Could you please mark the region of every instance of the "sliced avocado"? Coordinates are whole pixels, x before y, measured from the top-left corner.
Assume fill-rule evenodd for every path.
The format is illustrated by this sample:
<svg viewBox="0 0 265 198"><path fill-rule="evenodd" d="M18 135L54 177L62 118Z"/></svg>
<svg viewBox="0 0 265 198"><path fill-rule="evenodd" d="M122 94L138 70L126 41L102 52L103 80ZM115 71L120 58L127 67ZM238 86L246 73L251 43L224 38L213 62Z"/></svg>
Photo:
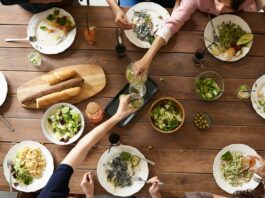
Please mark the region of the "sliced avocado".
<svg viewBox="0 0 265 198"><path fill-rule="evenodd" d="M250 33L247 33L245 34L238 39L236 44L237 46L244 45L248 43L253 40L254 36L254 35Z"/></svg>
<svg viewBox="0 0 265 198"><path fill-rule="evenodd" d="M133 155L131 158L131 162L133 167L137 166L139 164L140 160L140 158L136 156Z"/></svg>

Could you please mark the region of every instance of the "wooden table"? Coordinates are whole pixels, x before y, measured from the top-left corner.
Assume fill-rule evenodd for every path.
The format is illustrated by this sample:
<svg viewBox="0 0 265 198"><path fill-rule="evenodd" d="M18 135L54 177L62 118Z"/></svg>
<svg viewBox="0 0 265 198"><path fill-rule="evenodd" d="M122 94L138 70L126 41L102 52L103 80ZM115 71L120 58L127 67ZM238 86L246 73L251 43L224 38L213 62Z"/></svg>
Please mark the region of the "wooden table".
<svg viewBox="0 0 265 198"><path fill-rule="evenodd" d="M184 191L206 191L226 195L216 184L212 174L212 163L218 151L229 144L238 143L248 144L265 157L265 121L255 113L249 100L245 101L238 100L235 94L239 85L244 84L251 86L257 78L265 73L265 15L260 13L238 13L247 22L255 35L254 43L247 57L237 62L232 63L222 62L207 54L205 62L206 68L200 69L193 66L191 60L196 49L204 47L204 43L195 36L203 35L203 31L208 21L207 15L197 12L160 52L153 61L150 74L159 86L159 92L130 125L123 129L116 127L110 132L118 132L121 136L122 143L139 148L147 158L156 161L156 166L150 166L150 176L157 175L165 184L161 190L165 197L171 197L182 196ZM22 108L17 101L16 92L17 88L23 83L50 70L69 65L91 63L100 65L104 68L107 78L107 87L95 97L77 105L84 113L86 105L89 101L96 101L105 106L125 84L126 80L124 75L126 67L131 61L139 59L146 51L136 47L124 39L127 50L127 56L123 58L117 58L114 49L116 43L114 18L109 8L83 7L72 7L66 8L80 24L74 44L68 50L58 55L42 56L43 64L40 69L35 68L27 62L27 55L33 48L27 43L11 43L3 42L4 38L25 37L27 25L31 15L18 6L0 7L0 69L5 75L9 84L9 93L5 104L1 107L0 112L15 128L15 132L11 133L0 121L0 162L2 166L4 156L14 143L26 140L32 140L44 143L53 155L56 165L60 162L69 151L71 146L62 147L49 143L42 133L40 122L44 111L30 110ZM148 119L148 114L151 103L156 99L163 96L170 96L178 99L184 106L186 113L185 124L178 133L170 134L161 134L155 131L151 126ZM195 77L203 70L214 70L223 76L225 83L225 92L219 100L214 102L206 102L199 100L194 91L194 85ZM84 162L74 174L70 182L71 193L82 193L79 184L84 173L88 170L96 170L97 162L101 155L108 147L108 137L106 136L90 151ZM213 118L213 124L210 130L202 131L195 128L193 124L193 118L196 113L201 111L207 111ZM89 12L89 24L97 26L97 42L95 46L88 46L83 37L83 31L85 27L85 14ZM0 167L0 188L8 191L8 185L3 175L2 167ZM96 182L95 194L107 194L105 190ZM85 133L89 132L93 128L93 124L87 123ZM148 185L139 194L148 195ZM160 81L160 77L164 77L164 81Z"/></svg>

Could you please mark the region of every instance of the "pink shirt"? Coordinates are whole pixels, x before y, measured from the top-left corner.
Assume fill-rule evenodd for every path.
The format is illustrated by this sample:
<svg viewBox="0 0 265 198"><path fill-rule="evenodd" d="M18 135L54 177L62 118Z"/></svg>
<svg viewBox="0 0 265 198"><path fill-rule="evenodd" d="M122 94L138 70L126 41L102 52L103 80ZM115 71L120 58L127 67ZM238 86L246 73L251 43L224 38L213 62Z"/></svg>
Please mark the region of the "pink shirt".
<svg viewBox="0 0 265 198"><path fill-rule="evenodd" d="M218 2L218 0L182 0L180 5L179 6L175 6L172 13L170 19L166 20L164 26L155 34L161 37L162 37L167 43L170 38L173 35L177 32L196 10L202 11L203 12L207 12L211 14L218 15L221 13L224 13L233 12L233 10L222 6L223 5ZM257 11L257 7L255 1L256 0L245 0L245 2L240 6L239 10L248 11Z"/></svg>

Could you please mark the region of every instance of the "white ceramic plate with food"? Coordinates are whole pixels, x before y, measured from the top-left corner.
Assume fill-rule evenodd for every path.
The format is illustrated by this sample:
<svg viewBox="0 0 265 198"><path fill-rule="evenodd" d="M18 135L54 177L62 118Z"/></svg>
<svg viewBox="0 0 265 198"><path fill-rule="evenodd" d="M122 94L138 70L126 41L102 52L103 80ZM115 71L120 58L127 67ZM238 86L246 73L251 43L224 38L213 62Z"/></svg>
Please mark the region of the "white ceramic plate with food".
<svg viewBox="0 0 265 198"><path fill-rule="evenodd" d="M53 143L59 145L68 145L78 140L82 134L84 129L85 123L84 118L80 110L75 106L71 104L67 103L58 103L54 105L47 109L43 116L41 125L43 133L48 140ZM65 109L59 112L56 110L61 109L66 106L69 110ZM62 119L65 115L66 119ZM68 129L71 128L70 130Z"/></svg>
<svg viewBox="0 0 265 198"><path fill-rule="evenodd" d="M145 184L145 182L139 181L133 181L133 178L130 178L132 182L131 185L127 185L122 187L121 186L117 186L115 187L114 183L109 181L107 178L107 171L110 168L108 164L118 157L122 152L126 152L131 154L132 155L138 156L142 158L145 158L143 154L137 149L133 147L125 145L121 145L113 147L112 147L110 151L106 150L101 157L98 162L97 169L97 174L99 182L104 189L113 195L118 196L125 197L130 196L140 191ZM139 164L138 164L134 167L132 173L128 168L128 174L133 177L137 177L138 176L145 180L149 179L148 178L149 171L147 162L140 159ZM130 183L125 180L121 182ZM119 168L118 168L116 169L123 170ZM128 167L130 166L129 164Z"/></svg>
<svg viewBox="0 0 265 198"><path fill-rule="evenodd" d="M158 4L150 2L141 2L143 3L139 3L132 7L127 11L126 16L129 22L131 23L133 22L135 18L135 13L133 12L143 12L149 15L153 24L152 32L156 32L157 30L163 26L164 21L170 17L170 16L167 10ZM125 30L125 34L129 41L138 47L143 48L150 48L151 44L147 41L139 39L133 29L129 30Z"/></svg>
<svg viewBox="0 0 265 198"><path fill-rule="evenodd" d="M1 89L0 94L0 106L2 106L6 99L8 91L8 87L6 79L3 73L1 71L0 73L0 91Z"/></svg>
<svg viewBox="0 0 265 198"><path fill-rule="evenodd" d="M265 102L265 75L262 76L256 80L256 81L253 85L252 90L256 90L253 92L251 92L251 99L252 105L258 115L265 119L265 104L262 106L263 105L259 104L259 100L264 100Z"/></svg>
<svg viewBox="0 0 265 198"><path fill-rule="evenodd" d="M46 165L42 171L42 176L37 178L33 178L33 180L31 184L27 185L18 183L18 185L14 185L15 181L16 182L13 178L13 188L14 188L19 191L26 192L34 192L43 188L47 183L53 173L54 169L54 165L53 158L51 154L47 148L41 144L37 142L31 141L24 141L15 145L9 150L4 159L3 165L3 169L5 177L8 182L10 182L10 169L9 169L7 164L10 159L13 163L14 161L18 152L22 151L23 148L28 147L33 149L38 148L40 149L41 153L44 158Z"/></svg>
<svg viewBox="0 0 265 198"><path fill-rule="evenodd" d="M218 28L216 28L224 22L227 23L231 21L233 23L240 26L246 33L251 33L251 30L248 24L241 18L235 15L225 14L216 17L212 19L213 25L216 32L219 37ZM242 47L242 53L238 56L234 56L230 59L227 60L227 59L224 54L224 53L219 54L221 55L216 56L212 53L211 48L207 48L210 53L218 59L224 61L233 62L239 60L247 55L252 45L253 41L250 41L247 46L248 47ZM204 37L209 39L210 40L205 40L205 45L206 47L211 45L211 42L209 41L213 41L212 27L211 22L208 22L204 31Z"/></svg>
<svg viewBox="0 0 265 198"><path fill-rule="evenodd" d="M253 179L254 174L249 181L238 186L233 186L227 181L225 179L222 173L221 168L222 161L221 157L230 150L231 153L234 152L240 153L245 156L253 156L257 155L256 151L250 147L246 145L242 144L233 144L224 148L219 152L215 158L213 166L213 173L215 180L219 187L228 193L232 194L236 191L241 190L253 190L260 184ZM255 167L260 167L260 162L256 161Z"/></svg>
<svg viewBox="0 0 265 198"><path fill-rule="evenodd" d="M60 8L53 8L46 11L38 13L33 15L29 22L27 32L27 36L36 36L38 40L34 42L30 42L33 47L40 52L44 54L56 54L60 53L64 51L71 46L74 41L76 34L76 28L69 30L76 25L73 17L69 13L64 10ZM57 23L65 24L61 26ZM54 22L58 20L60 22ZM56 13L56 16L53 14Z"/></svg>

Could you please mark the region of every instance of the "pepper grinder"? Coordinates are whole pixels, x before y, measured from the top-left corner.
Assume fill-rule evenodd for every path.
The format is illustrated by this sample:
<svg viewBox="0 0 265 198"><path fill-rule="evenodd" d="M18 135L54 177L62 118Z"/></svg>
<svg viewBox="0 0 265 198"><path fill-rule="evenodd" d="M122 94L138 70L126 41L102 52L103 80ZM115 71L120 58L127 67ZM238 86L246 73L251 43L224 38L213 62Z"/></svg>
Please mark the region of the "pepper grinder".
<svg viewBox="0 0 265 198"><path fill-rule="evenodd" d="M123 43L122 36L122 29L120 28L116 28L116 33L117 45L115 46L116 54L119 58L120 57L124 56L126 52L126 48Z"/></svg>

